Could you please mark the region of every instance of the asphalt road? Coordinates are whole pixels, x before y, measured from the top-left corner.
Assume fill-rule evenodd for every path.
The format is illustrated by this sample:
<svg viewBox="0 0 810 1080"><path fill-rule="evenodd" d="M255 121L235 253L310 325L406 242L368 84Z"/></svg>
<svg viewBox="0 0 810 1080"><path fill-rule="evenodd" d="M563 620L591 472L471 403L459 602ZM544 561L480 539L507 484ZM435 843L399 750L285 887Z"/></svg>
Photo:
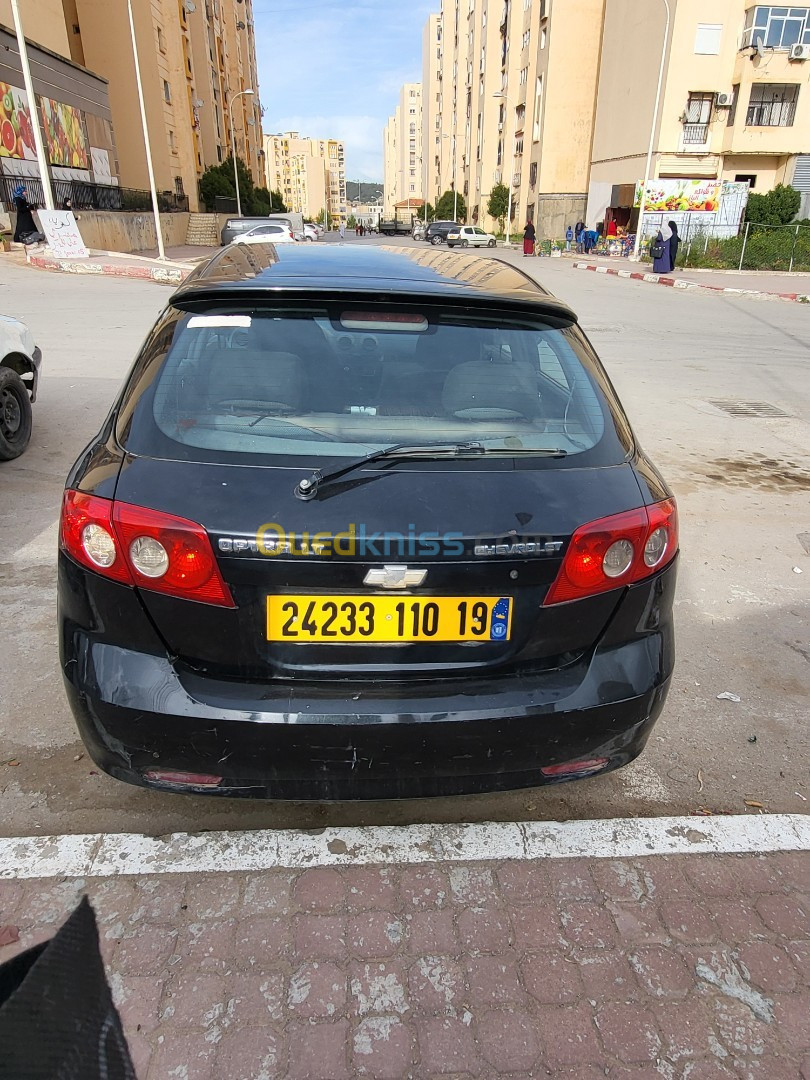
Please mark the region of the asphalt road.
<svg viewBox="0 0 810 1080"><path fill-rule="evenodd" d="M138 281L68 277L0 263L0 310L26 319L45 353L33 442L23 458L0 466L0 584L3 660L0 673L0 824L3 835L136 830L154 834L183 830L489 820L559 819L690 813L699 810L746 812L746 799L778 812L810 809L808 706L810 702L810 497L810 310L799 305L687 293L576 271L564 260L527 260L499 251L575 306L619 390L638 435L675 488L682 516L682 557L678 604L679 665L666 709L641 760L623 771L573 784L501 795L405 802L321 806L213 800L153 793L126 786L97 772L81 746L65 701L57 661L55 619L56 522L65 473L96 430L141 341L170 294L169 289ZM769 403L786 416L768 419L732 416L711 403L729 400ZM717 699L725 690L740 696L740 703Z"/></svg>

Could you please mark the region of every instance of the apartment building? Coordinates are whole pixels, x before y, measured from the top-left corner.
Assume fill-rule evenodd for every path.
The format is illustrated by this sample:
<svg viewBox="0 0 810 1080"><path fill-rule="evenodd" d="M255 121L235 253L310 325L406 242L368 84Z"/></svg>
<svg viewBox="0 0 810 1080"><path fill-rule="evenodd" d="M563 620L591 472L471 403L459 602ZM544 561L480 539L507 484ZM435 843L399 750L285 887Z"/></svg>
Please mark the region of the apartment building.
<svg viewBox="0 0 810 1080"><path fill-rule="evenodd" d="M469 221L492 228L495 224L486 210L492 187L500 182L512 187L513 223L534 220L539 236L561 234L560 230L584 214L599 58L598 44L605 0L442 0L441 13L428 19L423 35L423 78L426 88L425 116L426 196L433 203L442 192L456 188L465 196Z"/></svg>
<svg viewBox="0 0 810 1080"><path fill-rule="evenodd" d="M320 140L303 137L296 131L266 136L264 141L266 182L269 189L279 191L288 209L315 219L321 211L327 212L333 221L347 220L347 209L344 143L333 139Z"/></svg>
<svg viewBox="0 0 810 1080"><path fill-rule="evenodd" d="M157 189L171 193L195 211L198 207L198 181L205 168L225 160L232 152L230 115L232 110L236 153L244 159L257 183L263 178L263 153L251 0L134 0L132 7ZM26 36L108 80L109 103L118 151L120 185L133 188L149 187L127 6L122 0L29 0L21 6ZM0 22L11 23L9 0L0 0ZM241 94L251 88L253 95Z"/></svg>
<svg viewBox="0 0 810 1080"><path fill-rule="evenodd" d="M672 179L746 181L754 191L766 192L779 182L794 183L810 202L810 6L783 7L753 4L748 0L679 0L672 8L672 20L666 45L663 89L657 118L654 114L656 84L665 31L664 3L638 0L606 0L588 203L588 221L601 219L607 207L627 213L633 186L642 179L652 124L655 130L651 177L662 180ZM625 48L628 26L633 26L633 59L629 64Z"/></svg>
<svg viewBox="0 0 810 1080"><path fill-rule="evenodd" d="M383 134L384 166L384 188L386 213L392 213L397 203L421 200L423 184L423 143L424 133L421 83L406 83L401 88L397 107L393 116L389 118Z"/></svg>

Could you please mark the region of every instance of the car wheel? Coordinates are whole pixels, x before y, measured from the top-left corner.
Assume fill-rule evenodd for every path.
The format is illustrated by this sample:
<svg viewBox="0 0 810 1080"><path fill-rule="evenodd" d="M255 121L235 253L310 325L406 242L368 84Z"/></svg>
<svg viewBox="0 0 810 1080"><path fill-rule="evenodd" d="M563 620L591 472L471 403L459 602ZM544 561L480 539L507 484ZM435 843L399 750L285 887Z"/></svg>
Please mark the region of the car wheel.
<svg viewBox="0 0 810 1080"><path fill-rule="evenodd" d="M490 239L487 243L487 247L489 248L493 248L497 245L495 239Z"/></svg>
<svg viewBox="0 0 810 1080"><path fill-rule="evenodd" d="M441 244L442 240L441 236L435 235L432 236L430 241L432 245L436 246Z"/></svg>
<svg viewBox="0 0 810 1080"><path fill-rule="evenodd" d="M469 246L469 242L467 239L463 239L460 244L461 248L466 248Z"/></svg>
<svg viewBox="0 0 810 1080"><path fill-rule="evenodd" d="M17 373L8 368L0 367L0 460L11 460L19 456L26 448L30 440L32 429L32 414L30 398L24 383Z"/></svg>

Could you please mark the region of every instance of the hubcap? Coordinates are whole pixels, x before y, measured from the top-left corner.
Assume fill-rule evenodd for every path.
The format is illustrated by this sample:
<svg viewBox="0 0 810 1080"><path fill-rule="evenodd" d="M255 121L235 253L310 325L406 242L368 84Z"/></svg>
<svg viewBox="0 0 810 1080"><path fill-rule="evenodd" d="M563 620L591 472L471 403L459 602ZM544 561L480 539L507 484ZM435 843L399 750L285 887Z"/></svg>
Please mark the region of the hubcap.
<svg viewBox="0 0 810 1080"><path fill-rule="evenodd" d="M6 438L13 438L20 428L22 415L19 402L14 394L9 390L5 390L0 393L0 428Z"/></svg>

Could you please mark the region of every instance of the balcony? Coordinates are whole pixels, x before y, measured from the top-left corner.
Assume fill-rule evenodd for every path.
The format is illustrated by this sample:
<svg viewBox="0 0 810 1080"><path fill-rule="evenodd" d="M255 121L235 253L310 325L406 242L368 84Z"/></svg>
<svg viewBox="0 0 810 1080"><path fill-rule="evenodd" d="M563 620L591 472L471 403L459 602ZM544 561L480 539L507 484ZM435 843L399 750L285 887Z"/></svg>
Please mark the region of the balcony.
<svg viewBox="0 0 810 1080"><path fill-rule="evenodd" d="M683 127L683 141L684 145L699 145L702 147L708 143L709 133L709 123L686 123Z"/></svg>

